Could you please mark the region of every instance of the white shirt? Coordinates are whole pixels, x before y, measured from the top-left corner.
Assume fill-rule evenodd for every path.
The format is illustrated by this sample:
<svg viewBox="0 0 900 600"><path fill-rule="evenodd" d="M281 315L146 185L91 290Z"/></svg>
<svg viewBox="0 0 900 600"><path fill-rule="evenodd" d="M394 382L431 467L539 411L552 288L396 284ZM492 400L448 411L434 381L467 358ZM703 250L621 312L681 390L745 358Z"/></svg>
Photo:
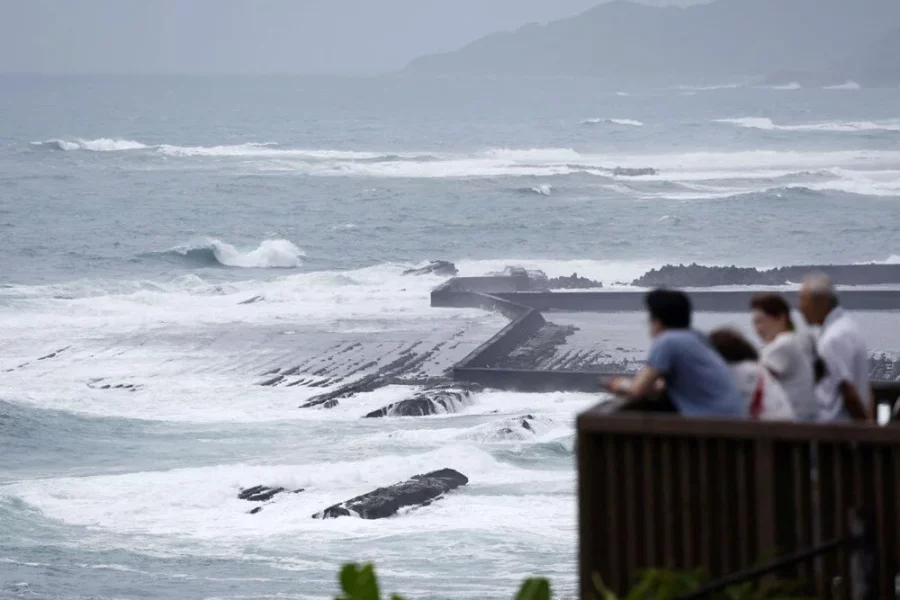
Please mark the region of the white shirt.
<svg viewBox="0 0 900 600"><path fill-rule="evenodd" d="M819 413L815 390L814 357L814 340L810 335L793 332L783 332L761 350L760 362L770 371L783 387L788 399L799 421L815 421Z"/></svg>
<svg viewBox="0 0 900 600"><path fill-rule="evenodd" d="M823 325L823 330L817 344L818 354L825 364L826 374L816 387L816 394L819 405L819 421L848 421L852 420L844 405L844 401L839 389L842 382L849 382L854 386L863 402L871 409L872 397L868 374L868 354L865 342L855 322L838 306L829 314Z"/></svg>
<svg viewBox="0 0 900 600"><path fill-rule="evenodd" d="M738 363L730 364L729 367L749 413L751 403L758 388L761 393L762 410L758 419L762 420L795 420L795 413L782 386L762 365L754 361L743 361Z"/></svg>

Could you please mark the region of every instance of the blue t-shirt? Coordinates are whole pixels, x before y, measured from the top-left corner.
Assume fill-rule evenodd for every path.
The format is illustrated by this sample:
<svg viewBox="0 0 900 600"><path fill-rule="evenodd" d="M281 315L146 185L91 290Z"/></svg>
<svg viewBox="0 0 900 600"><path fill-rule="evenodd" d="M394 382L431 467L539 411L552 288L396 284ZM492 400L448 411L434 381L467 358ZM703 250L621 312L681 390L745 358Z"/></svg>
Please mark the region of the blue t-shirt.
<svg viewBox="0 0 900 600"><path fill-rule="evenodd" d="M682 329L664 331L652 341L647 364L658 371L665 379L667 392L673 403L682 415L702 417L743 417L747 415L747 409L730 371L725 362L700 332Z"/></svg>

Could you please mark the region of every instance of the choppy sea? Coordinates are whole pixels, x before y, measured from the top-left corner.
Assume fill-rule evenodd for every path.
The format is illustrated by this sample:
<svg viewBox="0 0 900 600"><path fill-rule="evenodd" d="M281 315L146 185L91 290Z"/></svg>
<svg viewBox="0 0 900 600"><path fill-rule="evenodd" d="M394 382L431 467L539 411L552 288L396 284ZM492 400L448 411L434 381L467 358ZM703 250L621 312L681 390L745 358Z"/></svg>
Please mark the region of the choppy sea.
<svg viewBox="0 0 900 600"><path fill-rule="evenodd" d="M549 575L563 598L575 594L574 414L598 401L596 395L485 392L453 414L415 419L359 419L364 413L410 394L402 385L383 388L326 410L297 407L360 365L388 361L412 347L439 348L427 368L437 373L502 327L503 317L474 310L431 309L427 298L440 276L403 276L402 271L436 258L454 261L463 274L485 274L516 264L558 275L580 274L623 287L650 268L673 262L757 266L898 261L900 248L900 89L723 86L627 87L590 79L49 77L1 76L0 81L0 597L31 599L200 599L325 598L335 595L337 568L347 560L376 560L386 588L420 599L506 598L526 574ZM312 520L310 514L376 487L444 466L466 473L471 483L429 507L384 521ZM307 489L250 515L238 489L259 484ZM266 372L294 367L323 386L259 386ZM533 433L509 436L507 424L526 413L535 416ZM645 343L639 326L628 343Z"/></svg>

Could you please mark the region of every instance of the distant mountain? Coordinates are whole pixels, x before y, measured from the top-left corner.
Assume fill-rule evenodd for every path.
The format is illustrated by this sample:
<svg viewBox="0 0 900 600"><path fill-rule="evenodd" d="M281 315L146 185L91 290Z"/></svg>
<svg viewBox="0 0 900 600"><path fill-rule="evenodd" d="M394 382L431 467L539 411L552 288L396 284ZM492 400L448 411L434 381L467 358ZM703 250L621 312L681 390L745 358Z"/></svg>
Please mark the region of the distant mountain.
<svg viewBox="0 0 900 600"><path fill-rule="evenodd" d="M624 76L643 78L689 77L695 79L716 79L739 76L761 76L778 72L824 73L835 69L836 64L849 71L848 57L855 56L854 67L870 59L866 51L879 56L896 42L896 30L900 21L900 0L724 0L687 7L655 7L619 0L592 8L577 16L540 25L527 25L514 32L493 34L475 41L457 51L420 57L408 65L407 72L436 74L565 75ZM884 48L868 50L873 40L885 38Z"/></svg>

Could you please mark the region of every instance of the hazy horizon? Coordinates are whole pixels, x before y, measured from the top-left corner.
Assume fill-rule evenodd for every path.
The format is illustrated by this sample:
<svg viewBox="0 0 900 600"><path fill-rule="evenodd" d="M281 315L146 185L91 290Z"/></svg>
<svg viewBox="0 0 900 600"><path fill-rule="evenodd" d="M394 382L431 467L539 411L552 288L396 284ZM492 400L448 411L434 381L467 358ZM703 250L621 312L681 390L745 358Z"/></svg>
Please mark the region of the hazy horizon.
<svg viewBox="0 0 900 600"><path fill-rule="evenodd" d="M528 23L549 21L574 15L604 2L600 0L559 0L553 4L542 0L459 0L453 4L426 0L389 0L376 4L359 0L306 1L266 0L251 3L246 0L84 0L75 4L64 0L0 0L4 20L0 21L0 74L85 74L238 75L265 74L370 75L396 71L418 56L453 50L489 33L514 29ZM647 5L689 5L699 0L641 0Z"/></svg>

